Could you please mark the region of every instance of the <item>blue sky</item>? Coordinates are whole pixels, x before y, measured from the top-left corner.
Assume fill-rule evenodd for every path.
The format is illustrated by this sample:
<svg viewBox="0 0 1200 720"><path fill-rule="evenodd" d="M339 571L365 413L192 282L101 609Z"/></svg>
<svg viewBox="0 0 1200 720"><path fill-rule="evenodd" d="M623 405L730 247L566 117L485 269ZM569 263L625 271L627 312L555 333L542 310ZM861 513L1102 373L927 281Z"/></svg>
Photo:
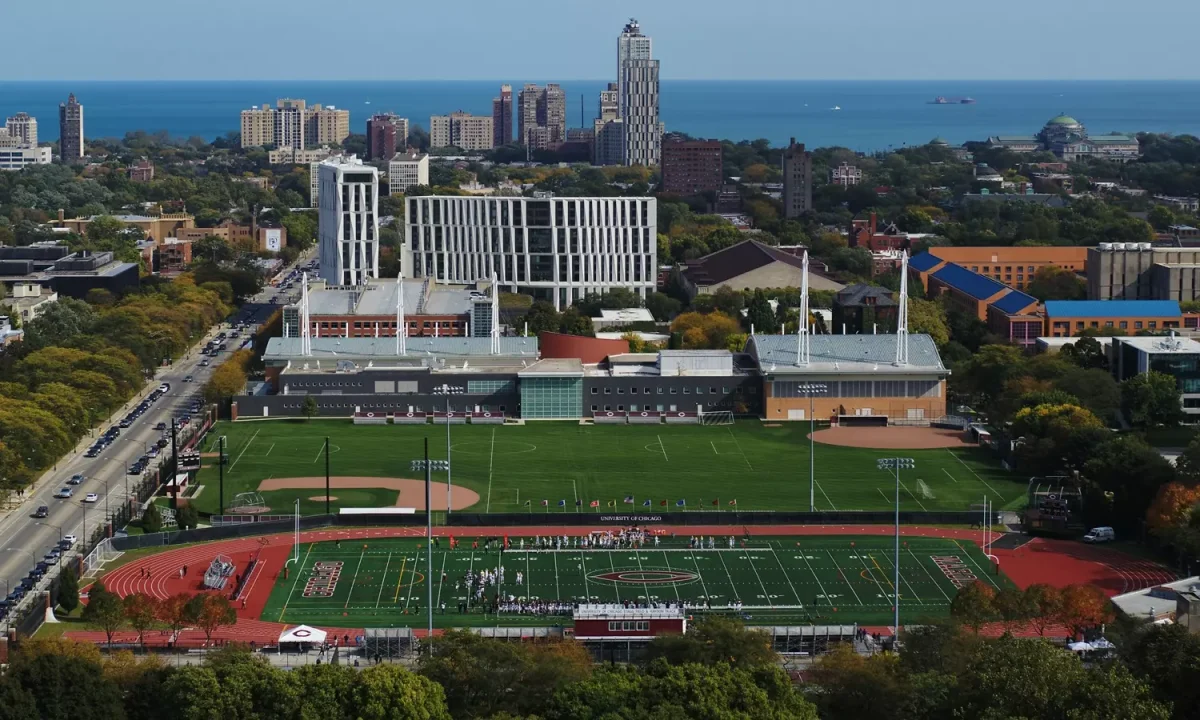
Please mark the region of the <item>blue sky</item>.
<svg viewBox="0 0 1200 720"><path fill-rule="evenodd" d="M599 79L615 76L615 39L628 16L636 16L653 40L666 79L1200 79L1200 65L1189 52L1200 18L1200 0L1088 0L1006 0L996 3L949 0L661 0L594 2L582 0L466 0L414 3L392 0L351 0L333 3L314 0L46 0L6 3L3 25L24 30L5 34L3 80L270 79L502 79L508 77Z"/></svg>

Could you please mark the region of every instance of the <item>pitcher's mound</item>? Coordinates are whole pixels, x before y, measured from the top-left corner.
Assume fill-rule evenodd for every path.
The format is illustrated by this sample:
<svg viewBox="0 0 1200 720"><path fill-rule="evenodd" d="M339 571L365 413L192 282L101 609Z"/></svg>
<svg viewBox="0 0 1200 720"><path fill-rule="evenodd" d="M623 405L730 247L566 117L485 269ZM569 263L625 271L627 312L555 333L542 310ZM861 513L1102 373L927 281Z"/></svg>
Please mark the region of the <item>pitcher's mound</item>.
<svg viewBox="0 0 1200 720"><path fill-rule="evenodd" d="M425 510L425 484L423 480L362 476L330 476L329 487L337 489L371 489L378 488L398 491L396 506ZM258 488L258 492L295 489L324 489L326 485L325 477L272 478L262 481ZM465 509L480 501L479 495L470 489L456 485L452 488L453 511ZM446 510L447 483L433 482L431 486L432 510Z"/></svg>
<svg viewBox="0 0 1200 720"><path fill-rule="evenodd" d="M924 427L892 426L888 427L836 427L819 430L811 435L816 442L830 445L863 448L882 449L922 449L955 448L975 445L967 431L942 428Z"/></svg>

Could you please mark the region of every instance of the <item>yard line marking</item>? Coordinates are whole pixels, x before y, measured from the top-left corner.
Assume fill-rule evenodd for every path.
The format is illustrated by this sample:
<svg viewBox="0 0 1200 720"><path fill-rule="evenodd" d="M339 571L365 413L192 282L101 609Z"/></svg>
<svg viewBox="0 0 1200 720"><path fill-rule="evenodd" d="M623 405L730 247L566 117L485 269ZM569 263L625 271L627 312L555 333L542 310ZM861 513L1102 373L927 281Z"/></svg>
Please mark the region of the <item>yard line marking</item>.
<svg viewBox="0 0 1200 720"><path fill-rule="evenodd" d="M398 603L398 596L401 588L407 561L406 554L402 559L402 567L398 579L393 599L393 604Z"/></svg>
<svg viewBox="0 0 1200 720"><path fill-rule="evenodd" d="M727 430L729 434L734 441L737 448L749 470L753 472L754 469L748 459L741 447L740 443L732 432L732 430L727 426Z"/></svg>
<svg viewBox="0 0 1200 720"><path fill-rule="evenodd" d="M980 572L980 576L991 584L997 589L1000 589L1000 585L993 581L988 573L983 571L983 569L958 542L957 540L953 540L954 544L960 549L967 558Z"/></svg>
<svg viewBox="0 0 1200 720"><path fill-rule="evenodd" d="M818 481L814 478L813 482L820 491L830 505L832 510L837 511L836 505L833 504L831 500Z"/></svg>
<svg viewBox="0 0 1200 720"><path fill-rule="evenodd" d="M297 567L297 577L292 588L289 592L288 596L281 611L277 622L282 622L283 617L289 603L301 576L301 570L307 563L308 558L311 553L314 543L310 543L304 559Z"/></svg>
<svg viewBox="0 0 1200 720"><path fill-rule="evenodd" d="M794 594L799 605L803 606L804 604L799 595L789 575L783 565L773 545L771 545L771 550L778 564Z"/></svg>
<svg viewBox="0 0 1200 720"><path fill-rule="evenodd" d="M573 490L576 502L578 503L579 498L577 486L577 481L573 476L572 480L573 486Z"/></svg>
<svg viewBox="0 0 1200 720"><path fill-rule="evenodd" d="M923 570L924 570L934 584L944 596L948 603L951 602L951 599L929 570L927 566L926 567L909 547L908 550L909 553Z"/></svg>
<svg viewBox="0 0 1200 720"><path fill-rule="evenodd" d="M485 512L490 512L490 506L492 483L493 469L495 434L495 428L494 426L491 438L491 448L489 454L488 487L488 494Z"/></svg>
<svg viewBox="0 0 1200 720"><path fill-rule="evenodd" d="M888 497L886 493L880 488L877 487L877 489L885 499L885 502L889 503L889 504L894 502L893 499Z"/></svg>
<svg viewBox="0 0 1200 720"><path fill-rule="evenodd" d="M916 496L915 494L911 492L903 482L903 481L898 482L902 488L915 500L922 509L927 511L927 509Z"/></svg>
<svg viewBox="0 0 1200 720"><path fill-rule="evenodd" d="M718 455L720 454L717 450L715 446L715 442L714 442L710 440L710 444L713 448L714 454Z"/></svg>
<svg viewBox="0 0 1200 720"><path fill-rule="evenodd" d="M919 604L924 605L924 603L916 592L911 583L902 572L899 575L901 583L907 584L910 590L913 594ZM878 561L872 553L871 557L873 562L880 571L880 572L884 572L884 568L880 567ZM889 560L889 564L893 566L893 569L897 567L886 554L883 556Z"/></svg>
<svg viewBox="0 0 1200 720"><path fill-rule="evenodd" d="M272 443L263 457L269 456L271 452L275 446L275 443Z"/></svg>
<svg viewBox="0 0 1200 720"><path fill-rule="evenodd" d="M746 550L746 555L744 556L754 572L764 592L764 598L770 607L774 607L774 605L771 601L769 592L766 588L749 554L750 550Z"/></svg>
<svg viewBox="0 0 1200 720"><path fill-rule="evenodd" d="M723 557L723 553L718 552L717 554L726 573L727 579L733 591L735 600L739 601L741 600L737 584L733 581ZM695 557L693 552L693 558ZM698 566L696 570L699 570Z"/></svg>
<svg viewBox="0 0 1200 720"><path fill-rule="evenodd" d="M681 597L679 591L677 583L673 582L671 584L677 596L677 601L681 601ZM662 553L665 562L667 566L669 571L672 571L669 561L669 555L666 553ZM639 560L639 568L640 566L640 558ZM707 600L707 592L706 595L706 602Z"/></svg>
<svg viewBox="0 0 1200 720"><path fill-rule="evenodd" d="M325 448L323 443L322 443L318 452L313 461L312 460L313 464L317 463L321 458L324 452Z"/></svg>
<svg viewBox="0 0 1200 720"><path fill-rule="evenodd" d="M464 581L467 597L467 609L470 610L471 599L474 594L472 585ZM473 567L475 556L474 551L471 552L468 573L469 574L473 573Z"/></svg>
<svg viewBox="0 0 1200 720"><path fill-rule="evenodd" d="M883 593L885 600L889 593L884 589L882 585L872 572L870 567L866 563L861 554L861 551L856 551L856 555L860 561L864 569L877 586L881 593ZM896 595L895 588L893 588L893 604L896 600L895 595ZM890 587L892 582L888 581Z"/></svg>
<svg viewBox="0 0 1200 720"><path fill-rule="evenodd" d="M706 603L710 603L710 596L705 585L703 573L701 571L695 556L694 551L691 556L698 576L705 596ZM663 552L664 558L668 558L668 553ZM721 557L719 553L717 557ZM669 567L669 560L668 565Z"/></svg>
<svg viewBox="0 0 1200 720"><path fill-rule="evenodd" d="M436 604L440 607L441 603L441 596L444 583L443 576L445 576L445 566L447 558L447 553L443 552L443 560L439 577L439 584Z"/></svg>
<svg viewBox="0 0 1200 720"><path fill-rule="evenodd" d="M944 473L953 481L957 484L957 481L955 477L951 474L944 468L942 468Z"/></svg>
<svg viewBox="0 0 1200 720"><path fill-rule="evenodd" d="M388 569L390 566L390 560L392 553L389 552L383 575L383 580L380 584L379 592L377 597L376 608L378 608L381 600L383 590L386 585L386 576Z"/></svg>
<svg viewBox="0 0 1200 720"><path fill-rule="evenodd" d="M862 601L849 579L841 569L830 550L826 550L827 553L835 566L835 568L851 590L860 606L863 605ZM817 577L815 571L813 571L814 577ZM818 577L818 584L820 587L820 581ZM824 594L824 590L822 587L822 591Z"/></svg>
<svg viewBox="0 0 1200 720"><path fill-rule="evenodd" d="M412 596L413 590L416 584L416 577L418 573L415 569L414 572L414 581L408 584L409 589L406 598L405 609L407 610L412 600ZM420 567L420 550L418 549L414 563L414 568Z"/></svg>
<svg viewBox="0 0 1200 720"><path fill-rule="evenodd" d="M661 451L665 461L669 462L669 459L665 450L665 445L664 445L660 435L656 435L656 437L659 441Z"/></svg>
<svg viewBox="0 0 1200 720"><path fill-rule="evenodd" d="M588 603L591 601L590 590L588 582L588 574L586 566L586 558L587 552L582 550L581 549L580 554L581 567L583 571L583 577L585 588L585 599Z"/></svg>
<svg viewBox="0 0 1200 720"><path fill-rule="evenodd" d="M958 456L947 448L947 452L950 454L972 473L979 481L991 490L999 498L1003 501L1006 501L1003 495L998 492Z"/></svg>
<svg viewBox="0 0 1200 720"><path fill-rule="evenodd" d="M349 603L352 596L355 583L356 583L357 577L361 568L362 560L366 553L365 550L360 554L360 558L353 577L348 595L347 594L347 599L343 609L347 609L349 607Z"/></svg>
<svg viewBox="0 0 1200 720"><path fill-rule="evenodd" d="M555 576L556 594L556 598L561 601L562 597L560 585L559 571L557 564L557 554L552 555L554 563ZM529 581L530 573L529 557L530 553L526 552L527 567L526 576L526 580Z"/></svg>
<svg viewBox="0 0 1200 720"><path fill-rule="evenodd" d="M242 450L234 461L229 468L229 472L232 473L237 463L244 454L250 445L257 436L261 431L260 427L254 434L246 444Z"/></svg>
<svg viewBox="0 0 1200 720"><path fill-rule="evenodd" d="M617 598L617 603L620 605L621 601L619 589L619 584L614 584L614 588L616 592ZM607 554L610 560L610 567L615 574L615 566L612 559L612 553L610 550Z"/></svg>

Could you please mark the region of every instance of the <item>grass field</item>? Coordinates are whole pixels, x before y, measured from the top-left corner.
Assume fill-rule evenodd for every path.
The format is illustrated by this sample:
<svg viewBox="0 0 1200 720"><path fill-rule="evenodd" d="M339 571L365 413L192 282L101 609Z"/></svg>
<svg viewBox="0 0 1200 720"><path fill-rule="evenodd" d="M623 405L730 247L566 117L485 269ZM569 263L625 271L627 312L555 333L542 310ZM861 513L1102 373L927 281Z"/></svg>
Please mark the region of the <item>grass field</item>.
<svg viewBox="0 0 1200 720"><path fill-rule="evenodd" d="M655 511L730 509L733 500L739 510L807 510L809 505L809 442L805 423L765 427L757 421L740 421L732 426L582 426L575 423L530 423L523 426L452 426L452 482L472 488L481 498L471 511L549 513L588 508L596 500L602 512L612 503L623 511L642 509L647 500ZM413 477L408 462L423 456L423 438L428 436L433 459L446 459L446 426L367 426L332 420L222 423L209 434L204 451L215 451L218 436L227 436L226 502L239 492L256 490L263 479L324 475L323 441L329 436L331 476ZM984 450L869 450L817 444L815 499L818 510L871 510L892 508L895 483L891 475L876 468L876 458L900 455L916 460L916 469L902 472L901 507L910 510L966 510L987 496L997 509L1021 507L1026 483L1004 470ZM322 491L279 491L263 493L268 505L286 513L300 497L302 514L323 512L324 504L308 500ZM216 458L206 456L199 480L205 487L195 502L203 513L218 510ZM346 492L335 492L343 505L386 506L396 502L395 491L359 490L351 500Z"/></svg>
<svg viewBox="0 0 1200 720"><path fill-rule="evenodd" d="M727 537L716 537L716 549L687 549L687 538L662 538L662 545L635 549L535 549L513 537L508 551L471 549L472 539L461 538L457 549L450 550L445 538L433 552L435 626L558 624L570 617L487 612L460 583L469 570L505 568L504 583L487 587L487 594L563 602L686 602L702 606L688 611L736 614L759 624L891 624L894 592L893 542L885 537L809 536L801 538L738 537L730 550ZM263 621L320 624L342 627L424 627L427 609L426 550L417 539L373 539L369 541L320 542L301 545L299 566L292 564L288 578L280 576L263 611ZM906 538L900 552L902 622L928 621L946 616L958 584L978 578L999 588L1008 583L973 544L930 538ZM327 582L315 594L308 583L319 566ZM518 570L525 575L521 586L515 583Z"/></svg>

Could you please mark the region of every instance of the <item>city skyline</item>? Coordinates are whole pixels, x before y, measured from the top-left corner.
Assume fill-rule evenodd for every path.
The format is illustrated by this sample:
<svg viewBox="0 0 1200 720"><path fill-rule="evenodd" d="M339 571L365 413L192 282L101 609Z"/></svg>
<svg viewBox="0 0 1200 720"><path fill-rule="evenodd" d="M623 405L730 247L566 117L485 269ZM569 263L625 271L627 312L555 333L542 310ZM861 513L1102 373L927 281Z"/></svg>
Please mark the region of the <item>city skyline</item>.
<svg viewBox="0 0 1200 720"><path fill-rule="evenodd" d="M40 53L36 33L10 38L10 51L39 60L10 67L8 80L393 80L397 79L482 80L546 77L546 57L555 57L553 74L562 79L604 79L612 76L612 35L632 15L655 35L655 56L664 59L664 80L1189 79L1200 79L1200 67L1178 61L1177 49L1200 18L1200 6L1184 0L1150 0L1148 9L1173 19L1155 30L1155 42L1134 53L1112 50L1128 46L1128 27L1113 0L1098 0L1084 14L1073 8L1019 0L999 16L946 0L926 0L919 9L866 0L826 7L766 0L748 0L734 13L714 0L679 0L599 6L550 4L544 0L522 0L499 7L467 1L473 22L454 31L458 42L479 52L442 53L440 33L414 34L408 51L417 57L437 55L438 61L400 78L387 66L360 65L350 58L320 63L282 62L249 78L237 52L171 52L146 63L144 46L110 42L103 32L82 35L58 53ZM303 3L268 0L248 6L217 0L202 14L189 13L186 22L192 36L248 48L266 39L260 30L268 21L273 33L297 37L329 33L320 12L304 12ZM143 0L120 0L100 6L75 0L60 0L59 5L83 26L102 29L120 16L123 32L151 32L175 9ZM396 7L378 0L364 0L357 9L376 20L355 32L355 42L365 46L390 42L394 24L434 27L446 20L439 7ZM1021 41L1033 16L1048 28L1071 28L1071 33L1054 32L1054 42ZM904 39L903 54L890 43L859 43L854 53L844 53L845 32L865 37ZM37 22L44 10L28 3L7 10L16 27ZM536 34L539 53L485 52L509 40L514 43ZM990 62L979 50L989 45L1011 49L1003 62ZM530 27L529 17L545 19Z"/></svg>

